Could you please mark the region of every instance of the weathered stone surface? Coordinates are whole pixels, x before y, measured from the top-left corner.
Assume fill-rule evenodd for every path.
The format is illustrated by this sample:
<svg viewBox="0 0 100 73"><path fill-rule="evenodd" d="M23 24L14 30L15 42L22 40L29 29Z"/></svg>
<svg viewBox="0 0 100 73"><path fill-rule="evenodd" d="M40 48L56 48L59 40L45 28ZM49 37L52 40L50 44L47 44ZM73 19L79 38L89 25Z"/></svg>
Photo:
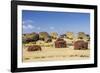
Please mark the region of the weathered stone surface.
<svg viewBox="0 0 100 73"><path fill-rule="evenodd" d="M51 32L50 35L52 38L53 39L57 39L58 37L58 36L57 32Z"/></svg>
<svg viewBox="0 0 100 73"><path fill-rule="evenodd" d="M67 46L66 41L62 40L64 39L58 38L55 42L55 48L66 48Z"/></svg>
<svg viewBox="0 0 100 73"><path fill-rule="evenodd" d="M67 32L66 34L66 38L72 40L74 39L74 33L72 32Z"/></svg>
<svg viewBox="0 0 100 73"><path fill-rule="evenodd" d="M29 46L27 51L41 51L41 49L42 51L41 46L37 45L31 45L33 46Z"/></svg>
<svg viewBox="0 0 100 73"><path fill-rule="evenodd" d="M88 43L81 40L77 41L74 43L74 49L77 50L83 50L88 49Z"/></svg>

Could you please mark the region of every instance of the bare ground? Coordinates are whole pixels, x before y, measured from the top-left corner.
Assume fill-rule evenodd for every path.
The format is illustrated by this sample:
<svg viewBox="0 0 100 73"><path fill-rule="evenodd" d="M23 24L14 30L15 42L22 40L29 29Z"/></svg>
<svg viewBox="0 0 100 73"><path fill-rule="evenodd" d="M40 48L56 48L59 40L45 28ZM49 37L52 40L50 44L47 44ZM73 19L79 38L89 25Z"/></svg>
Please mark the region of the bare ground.
<svg viewBox="0 0 100 73"><path fill-rule="evenodd" d="M47 61L62 60L78 60L89 59L90 55L90 50L74 50L73 47L63 48L54 48L46 47L42 47L42 51L38 51L28 52L26 47L23 47L23 62L32 62L43 61Z"/></svg>

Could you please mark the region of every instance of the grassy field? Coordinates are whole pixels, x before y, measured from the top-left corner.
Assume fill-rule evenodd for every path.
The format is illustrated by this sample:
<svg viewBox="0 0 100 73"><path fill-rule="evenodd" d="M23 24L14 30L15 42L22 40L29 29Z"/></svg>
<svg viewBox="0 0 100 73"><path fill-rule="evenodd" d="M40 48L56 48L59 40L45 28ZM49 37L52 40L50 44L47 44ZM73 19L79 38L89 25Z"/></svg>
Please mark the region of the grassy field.
<svg viewBox="0 0 100 73"><path fill-rule="evenodd" d="M66 48L57 48L51 47L53 48L49 47L42 47L42 51L37 51L29 52L27 51L27 47L23 46L23 62L33 62L42 61L46 61L61 60L76 60L89 59L90 55L90 50L89 49L87 50L75 50L74 51L73 46Z"/></svg>

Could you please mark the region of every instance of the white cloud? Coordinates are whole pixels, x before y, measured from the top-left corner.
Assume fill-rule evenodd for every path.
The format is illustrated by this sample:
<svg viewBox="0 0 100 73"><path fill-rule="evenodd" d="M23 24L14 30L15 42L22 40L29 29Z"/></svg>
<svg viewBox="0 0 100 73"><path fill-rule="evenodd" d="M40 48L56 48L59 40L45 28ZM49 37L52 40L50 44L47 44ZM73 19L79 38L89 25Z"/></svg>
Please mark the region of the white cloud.
<svg viewBox="0 0 100 73"><path fill-rule="evenodd" d="M23 29L34 29L36 27L34 26L29 24L27 25L23 25Z"/></svg>
<svg viewBox="0 0 100 73"><path fill-rule="evenodd" d="M32 20L24 20L22 23L23 25L32 24L35 22Z"/></svg>
<svg viewBox="0 0 100 73"><path fill-rule="evenodd" d="M23 25L23 29L27 29L27 26Z"/></svg>
<svg viewBox="0 0 100 73"><path fill-rule="evenodd" d="M53 27L53 26L49 28L51 29L56 29Z"/></svg>
<svg viewBox="0 0 100 73"><path fill-rule="evenodd" d="M21 23L23 24L23 29L34 29L35 27L34 25L33 27L34 21L30 20L25 20Z"/></svg>
<svg viewBox="0 0 100 73"><path fill-rule="evenodd" d="M36 28L39 30L42 28L38 27Z"/></svg>
<svg viewBox="0 0 100 73"><path fill-rule="evenodd" d="M30 24L29 25L28 23L27 28L32 29L36 27Z"/></svg>

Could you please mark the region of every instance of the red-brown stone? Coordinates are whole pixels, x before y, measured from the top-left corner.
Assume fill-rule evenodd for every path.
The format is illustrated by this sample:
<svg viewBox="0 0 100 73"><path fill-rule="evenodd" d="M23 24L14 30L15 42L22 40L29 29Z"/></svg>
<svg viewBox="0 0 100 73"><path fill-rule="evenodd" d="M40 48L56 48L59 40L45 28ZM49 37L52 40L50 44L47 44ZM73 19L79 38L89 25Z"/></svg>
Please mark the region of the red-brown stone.
<svg viewBox="0 0 100 73"><path fill-rule="evenodd" d="M33 45L28 47L28 51L41 51L41 49L42 51L41 46L37 45Z"/></svg>
<svg viewBox="0 0 100 73"><path fill-rule="evenodd" d="M78 42L77 40L74 44L74 49L77 50L83 50L88 49L88 43L84 41L80 40Z"/></svg>
<svg viewBox="0 0 100 73"><path fill-rule="evenodd" d="M55 43L55 48L66 48L67 46L66 41L64 41L64 40L60 38L56 40Z"/></svg>

